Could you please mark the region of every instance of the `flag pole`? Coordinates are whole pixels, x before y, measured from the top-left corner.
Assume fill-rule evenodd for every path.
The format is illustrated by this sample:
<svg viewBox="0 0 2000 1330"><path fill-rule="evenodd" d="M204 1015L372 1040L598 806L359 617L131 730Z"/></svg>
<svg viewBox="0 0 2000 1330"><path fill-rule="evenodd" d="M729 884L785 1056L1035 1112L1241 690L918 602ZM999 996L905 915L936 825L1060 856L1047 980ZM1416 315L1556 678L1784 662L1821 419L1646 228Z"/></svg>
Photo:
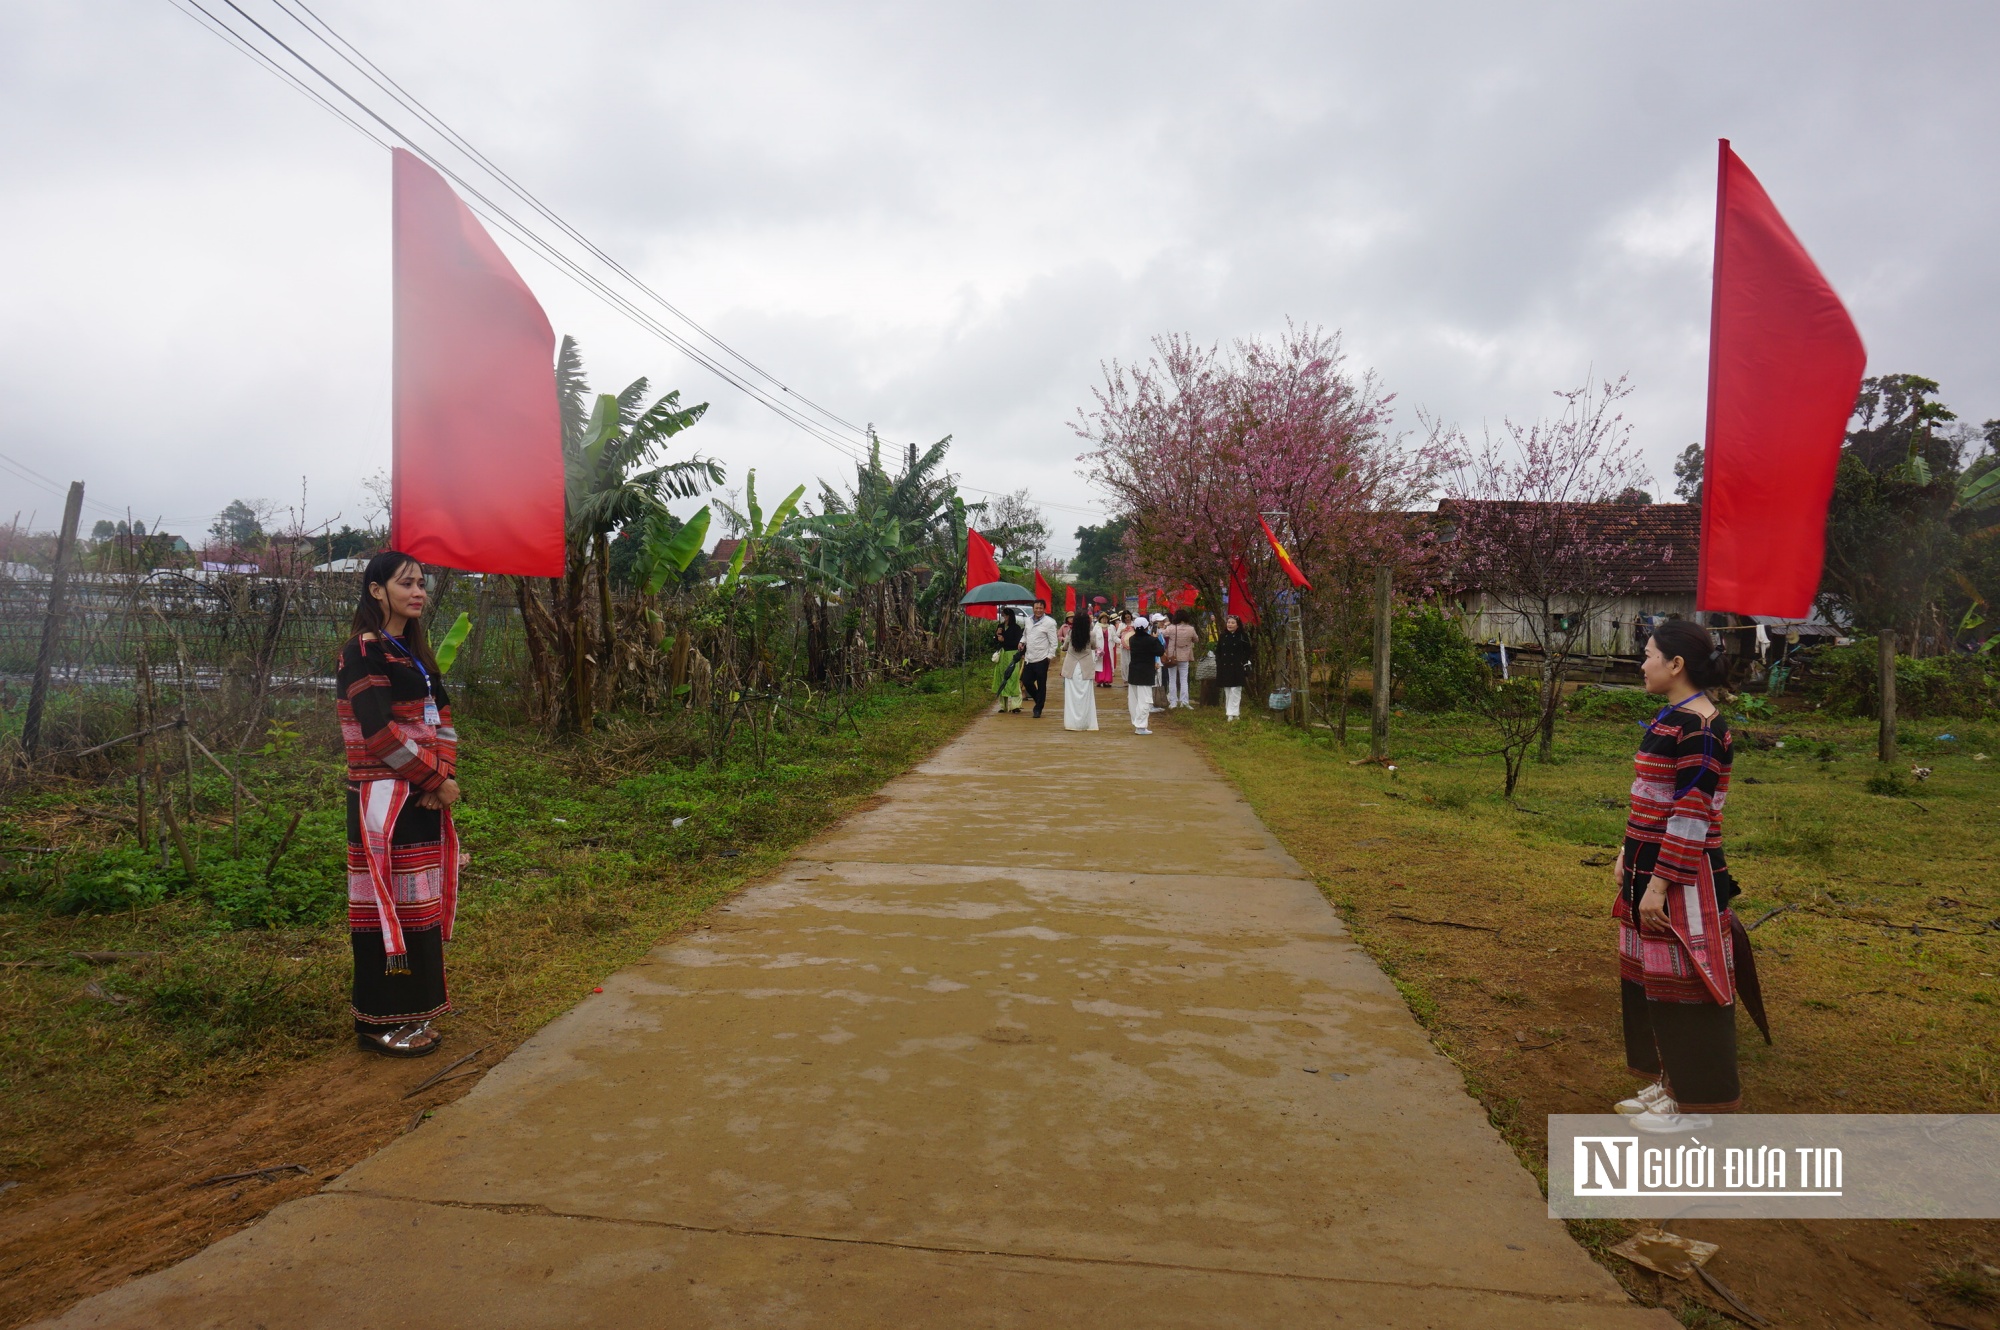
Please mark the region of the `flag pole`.
<svg viewBox="0 0 2000 1330"><path fill-rule="evenodd" d="M1711 298L1711 329L1701 489L1697 492L1700 508L1701 532L1697 550L1697 580L1696 611L1704 616L1701 621L1706 624L1707 580L1710 526L1714 510L1709 485L1709 459L1716 433L1717 384L1719 357L1721 300L1724 252L1723 240L1727 204L1728 164L1731 150L1729 140L1721 137L1718 141L1718 156Z"/></svg>

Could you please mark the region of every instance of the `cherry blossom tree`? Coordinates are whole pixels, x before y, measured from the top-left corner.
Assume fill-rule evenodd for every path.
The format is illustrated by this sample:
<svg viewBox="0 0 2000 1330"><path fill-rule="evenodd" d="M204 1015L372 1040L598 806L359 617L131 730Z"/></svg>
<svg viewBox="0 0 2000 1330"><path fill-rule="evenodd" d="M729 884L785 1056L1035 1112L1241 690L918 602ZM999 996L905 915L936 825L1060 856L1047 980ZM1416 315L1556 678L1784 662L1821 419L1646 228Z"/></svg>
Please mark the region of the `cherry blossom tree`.
<svg viewBox="0 0 2000 1330"><path fill-rule="evenodd" d="M1264 540L1256 518L1265 514L1315 589L1298 600L1309 627L1305 637L1327 646L1332 666L1330 686L1344 702L1348 667L1367 638L1367 605L1376 566L1402 562L1412 532L1404 511L1432 487L1436 461L1425 448L1412 451L1388 432L1392 400L1372 374L1349 372L1337 333L1289 323L1283 335L1204 347L1179 334L1155 339L1155 354L1143 364L1112 363L1073 427L1090 448L1079 459L1092 483L1111 497L1113 514L1125 522L1124 571L1140 585L1199 587L1204 606L1221 607L1232 559L1242 556L1269 634L1291 589Z"/></svg>
<svg viewBox="0 0 2000 1330"><path fill-rule="evenodd" d="M1433 453L1443 460L1444 573L1460 588L1481 590L1517 618L1542 654L1538 761L1549 762L1564 670L1593 623L1613 601L1636 590L1643 562L1694 556L1694 551L1651 547L1638 533L1634 504L1617 502L1621 494L1650 482L1631 438L1632 427L1615 408L1632 391L1624 377L1557 393L1562 405L1555 414L1524 424L1508 420L1497 434L1489 431L1475 449L1456 428L1430 423Z"/></svg>

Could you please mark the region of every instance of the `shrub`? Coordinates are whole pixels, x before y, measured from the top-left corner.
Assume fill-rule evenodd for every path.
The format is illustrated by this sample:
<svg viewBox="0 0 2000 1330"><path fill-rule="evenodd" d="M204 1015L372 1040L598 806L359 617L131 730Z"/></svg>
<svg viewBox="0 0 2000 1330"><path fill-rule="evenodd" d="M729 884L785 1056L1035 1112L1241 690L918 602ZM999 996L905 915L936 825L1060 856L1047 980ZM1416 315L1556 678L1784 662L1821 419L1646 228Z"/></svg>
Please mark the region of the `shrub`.
<svg viewBox="0 0 2000 1330"><path fill-rule="evenodd" d="M1490 672L1480 654L1465 633L1458 618L1436 606L1427 605L1399 617L1392 626L1391 670L1405 705L1420 711L1450 712L1466 708L1487 684Z"/></svg>
<svg viewBox="0 0 2000 1330"><path fill-rule="evenodd" d="M1984 654L1917 658L1897 656L1895 668L1897 711L1901 717L1957 716L1978 717L2000 710L2000 662ZM1875 639L1864 639L1850 646L1814 648L1796 674L1806 696L1828 715L1861 718L1873 716L1879 712L1879 672Z"/></svg>
<svg viewBox="0 0 2000 1330"><path fill-rule="evenodd" d="M162 871L156 857L133 846L119 846L88 859L63 876L62 884L49 905L60 914L110 913L149 907L165 899L171 890L186 881L178 866Z"/></svg>
<svg viewBox="0 0 2000 1330"><path fill-rule="evenodd" d="M1664 706L1664 700L1638 689L1622 688L1588 687L1579 689L1568 698L1567 708L1572 715L1588 718L1639 721L1650 720Z"/></svg>

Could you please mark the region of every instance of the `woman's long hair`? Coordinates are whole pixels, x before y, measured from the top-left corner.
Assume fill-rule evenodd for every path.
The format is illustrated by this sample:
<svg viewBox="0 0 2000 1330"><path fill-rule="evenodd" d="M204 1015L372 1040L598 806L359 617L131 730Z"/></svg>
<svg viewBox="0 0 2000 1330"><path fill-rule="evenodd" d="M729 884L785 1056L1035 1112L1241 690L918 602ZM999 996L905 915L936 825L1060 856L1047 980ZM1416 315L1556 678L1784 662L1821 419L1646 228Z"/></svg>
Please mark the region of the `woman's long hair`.
<svg viewBox="0 0 2000 1330"><path fill-rule="evenodd" d="M368 633L386 635L386 605L370 592L373 585L387 586L407 565L420 563L415 558L399 551L388 550L377 554L368 563L363 573L359 600L351 622L352 633L357 636ZM435 677L439 672L420 618L414 617L409 620L398 640L414 654Z"/></svg>
<svg viewBox="0 0 2000 1330"><path fill-rule="evenodd" d="M1666 662L1678 658L1683 661L1689 683L1699 689L1713 688L1725 684L1728 674L1728 653L1725 645L1709 630L1688 620L1676 618L1657 623L1650 636Z"/></svg>
<svg viewBox="0 0 2000 1330"><path fill-rule="evenodd" d="M1089 610L1079 610L1073 617L1071 625L1070 638L1071 649L1079 653L1090 648L1092 619Z"/></svg>

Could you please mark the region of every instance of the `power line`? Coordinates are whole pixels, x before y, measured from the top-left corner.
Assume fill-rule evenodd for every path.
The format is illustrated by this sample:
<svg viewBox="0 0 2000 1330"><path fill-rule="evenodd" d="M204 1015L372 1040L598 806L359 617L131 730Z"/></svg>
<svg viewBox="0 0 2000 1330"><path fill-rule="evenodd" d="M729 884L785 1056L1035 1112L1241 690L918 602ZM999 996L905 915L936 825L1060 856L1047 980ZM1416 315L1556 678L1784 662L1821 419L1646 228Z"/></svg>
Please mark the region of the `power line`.
<svg viewBox="0 0 2000 1330"><path fill-rule="evenodd" d="M269 0L275 9L558 231L713 348L714 355L675 332L468 179L233 0L221 0L225 6L367 118L464 190L469 208L613 310L664 341L803 432L857 463L865 463L875 435L800 393L701 325L590 239L473 144L339 32L303 0ZM203 24L381 148L392 145L198 0L168 0L179 8L188 5L210 21ZM1041 506L1100 518L1098 510L1029 497ZM999 497L999 492L961 485L972 492Z"/></svg>
<svg viewBox="0 0 2000 1330"><path fill-rule="evenodd" d="M349 103L470 195L469 207L628 318L813 437L858 461L858 450L784 401L780 401L687 341L587 269L480 189L232 0L222 0L227 7ZM322 38L321 43L339 52Z"/></svg>
<svg viewBox="0 0 2000 1330"><path fill-rule="evenodd" d="M286 0L271 2L378 87L389 94L521 199L598 259L728 357L837 426L861 436L864 429L806 397L706 329L601 248L480 151L332 27L302 0L290 0L322 31L318 32L294 14Z"/></svg>

